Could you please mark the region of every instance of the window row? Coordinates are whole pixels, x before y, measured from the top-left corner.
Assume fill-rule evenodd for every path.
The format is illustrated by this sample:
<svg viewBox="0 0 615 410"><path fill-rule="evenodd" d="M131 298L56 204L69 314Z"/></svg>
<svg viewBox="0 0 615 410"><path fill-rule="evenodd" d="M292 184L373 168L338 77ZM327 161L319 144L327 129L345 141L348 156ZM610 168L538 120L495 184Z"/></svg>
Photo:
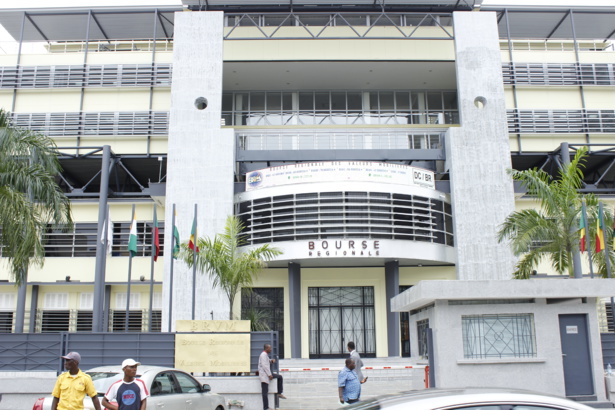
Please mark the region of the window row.
<svg viewBox="0 0 615 410"><path fill-rule="evenodd" d="M223 118L226 125L320 125L338 124L342 125L371 124L450 124L459 123L456 91L374 91L370 92L354 91L318 91L276 92L254 91L252 92L242 92L224 93L222 104Z"/></svg>
<svg viewBox="0 0 615 410"><path fill-rule="evenodd" d="M443 133L418 133L396 132L392 131L375 133L369 131L363 132L299 132L274 134L270 133L265 134L249 132L245 132L239 135L239 147L243 150L305 150L328 149L441 149L444 138Z"/></svg>
<svg viewBox="0 0 615 410"><path fill-rule="evenodd" d="M45 88L100 87L154 87L171 85L172 64L156 64L126 65L98 65L44 66L0 66L0 88Z"/></svg>
<svg viewBox="0 0 615 410"><path fill-rule="evenodd" d="M249 244L302 240L347 238L391 239L431 242L453 246L452 217L450 204L439 200L412 195L375 192L353 192L348 191L293 194L261 198L239 203L239 214L246 227L247 240Z"/></svg>

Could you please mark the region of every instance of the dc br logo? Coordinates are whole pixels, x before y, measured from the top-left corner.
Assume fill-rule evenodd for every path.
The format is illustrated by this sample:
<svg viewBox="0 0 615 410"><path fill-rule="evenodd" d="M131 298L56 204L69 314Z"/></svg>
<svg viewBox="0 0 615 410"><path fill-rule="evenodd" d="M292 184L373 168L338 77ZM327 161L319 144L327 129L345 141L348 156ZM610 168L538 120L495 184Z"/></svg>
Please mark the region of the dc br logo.
<svg viewBox="0 0 615 410"><path fill-rule="evenodd" d="M130 405L134 403L136 399L136 394L134 391L130 390L126 390L122 395L122 403L125 405Z"/></svg>
<svg viewBox="0 0 615 410"><path fill-rule="evenodd" d="M247 182L250 187L256 187L260 185L262 183L263 179L262 174L259 172L252 172L247 178Z"/></svg>

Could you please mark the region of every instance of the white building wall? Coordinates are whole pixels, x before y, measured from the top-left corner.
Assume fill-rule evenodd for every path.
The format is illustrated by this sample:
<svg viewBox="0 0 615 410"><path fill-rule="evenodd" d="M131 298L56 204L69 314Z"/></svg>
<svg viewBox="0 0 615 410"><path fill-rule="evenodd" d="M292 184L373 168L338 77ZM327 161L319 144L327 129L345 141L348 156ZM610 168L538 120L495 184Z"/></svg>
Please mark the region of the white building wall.
<svg viewBox="0 0 615 410"><path fill-rule="evenodd" d="M458 100L462 127L449 129L446 140L447 159L451 177L451 196L454 218L455 245L457 252L457 278L464 280L497 279L511 279L515 259L509 247L496 241L498 228L508 215L514 211L514 191L512 181L506 172L511 166L505 103L497 27L495 13L455 12L454 17L457 64Z"/></svg>
<svg viewBox="0 0 615 410"><path fill-rule="evenodd" d="M168 233L172 232L173 203L177 208L176 222L182 242L189 239L194 213L194 205L198 204L198 236L212 236L223 231L226 219L233 211L234 146L234 130L221 130L221 112L223 45L223 12L178 12L175 21L173 71L168 148L168 172L166 190L165 219ZM168 308L172 291L172 321L192 319L192 270L180 261L175 261L172 288L170 282L171 257L166 257L163 294L163 331L168 329ZM227 319L229 310L228 299L219 289L212 289L210 278L197 272L195 311L195 319ZM199 96L208 99L208 108L199 111L195 106L195 101ZM171 241L169 234L165 243L165 255L172 255Z"/></svg>

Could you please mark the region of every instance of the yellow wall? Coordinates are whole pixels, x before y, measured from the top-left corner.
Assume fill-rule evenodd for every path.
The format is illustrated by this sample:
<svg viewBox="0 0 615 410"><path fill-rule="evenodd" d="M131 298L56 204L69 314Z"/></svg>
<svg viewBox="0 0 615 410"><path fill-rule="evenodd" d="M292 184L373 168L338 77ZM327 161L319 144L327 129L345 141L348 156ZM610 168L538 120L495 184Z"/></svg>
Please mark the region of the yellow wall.
<svg viewBox="0 0 615 410"><path fill-rule="evenodd" d="M577 87L564 88L542 87L517 87L517 93L518 109L547 109L551 110L564 109L583 109L581 95Z"/></svg>

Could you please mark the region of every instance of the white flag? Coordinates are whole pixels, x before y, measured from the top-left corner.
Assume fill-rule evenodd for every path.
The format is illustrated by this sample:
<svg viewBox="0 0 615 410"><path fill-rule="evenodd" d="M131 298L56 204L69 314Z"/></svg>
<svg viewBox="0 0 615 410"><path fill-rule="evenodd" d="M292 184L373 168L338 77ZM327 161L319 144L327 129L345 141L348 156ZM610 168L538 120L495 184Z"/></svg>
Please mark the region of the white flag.
<svg viewBox="0 0 615 410"><path fill-rule="evenodd" d="M106 245L106 252L107 254L111 254L113 245L113 224L110 219L111 218L107 217L103 226L103 231L101 237L101 242ZM106 238L105 235L105 229L106 231Z"/></svg>

